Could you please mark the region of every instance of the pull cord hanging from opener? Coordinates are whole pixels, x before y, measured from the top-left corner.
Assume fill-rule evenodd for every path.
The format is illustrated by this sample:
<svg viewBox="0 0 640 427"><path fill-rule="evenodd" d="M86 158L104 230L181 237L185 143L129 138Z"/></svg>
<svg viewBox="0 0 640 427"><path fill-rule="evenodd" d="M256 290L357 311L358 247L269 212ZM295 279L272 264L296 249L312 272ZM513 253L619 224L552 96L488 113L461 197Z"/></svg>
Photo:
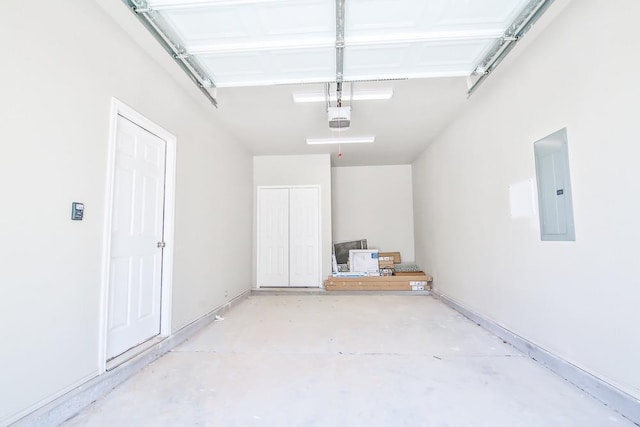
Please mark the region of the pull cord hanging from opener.
<svg viewBox="0 0 640 427"><path fill-rule="evenodd" d="M337 107L342 107L342 82L337 82L336 94L337 102ZM341 144L338 144L338 159L342 159Z"/></svg>
<svg viewBox="0 0 640 427"><path fill-rule="evenodd" d="M331 98L331 91L330 87L331 83L326 83L326 91L325 95L326 99L326 109L328 113L332 105L330 102ZM342 103L341 90L341 82L336 82L337 85L336 90L336 107L341 107ZM342 158L341 144L338 144L338 159ZM339 131L341 130L341 126L339 125L337 130Z"/></svg>
<svg viewBox="0 0 640 427"><path fill-rule="evenodd" d="M329 128L330 130L339 132L338 145L338 159L342 159L341 142L342 144L341 132L345 130L349 129L351 121L351 105L347 106L343 106L343 98L342 94L343 90L343 82L339 80L336 83L336 107L331 107L331 83L326 83L325 99L329 122ZM353 84L351 81L350 85L351 97L351 102L353 97Z"/></svg>

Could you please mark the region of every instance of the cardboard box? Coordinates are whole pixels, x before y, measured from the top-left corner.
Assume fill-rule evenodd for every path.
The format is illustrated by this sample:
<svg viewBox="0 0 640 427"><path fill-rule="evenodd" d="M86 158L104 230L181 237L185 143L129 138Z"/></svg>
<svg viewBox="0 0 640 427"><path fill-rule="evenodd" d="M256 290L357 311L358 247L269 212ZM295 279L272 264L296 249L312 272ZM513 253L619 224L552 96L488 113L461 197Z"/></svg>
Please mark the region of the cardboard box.
<svg viewBox="0 0 640 427"><path fill-rule="evenodd" d="M391 262L391 267L393 267L393 264L401 263L401 259L400 252L379 252L378 257L379 255L379 261L382 268L382 262L388 263Z"/></svg>
<svg viewBox="0 0 640 427"><path fill-rule="evenodd" d="M379 267L380 269L389 268L393 269L394 267L393 257L380 257L380 255L378 259L379 263Z"/></svg>
<svg viewBox="0 0 640 427"><path fill-rule="evenodd" d="M369 275L379 275L378 250L374 249L372 250L349 250L349 270L352 272L361 272L366 273Z"/></svg>

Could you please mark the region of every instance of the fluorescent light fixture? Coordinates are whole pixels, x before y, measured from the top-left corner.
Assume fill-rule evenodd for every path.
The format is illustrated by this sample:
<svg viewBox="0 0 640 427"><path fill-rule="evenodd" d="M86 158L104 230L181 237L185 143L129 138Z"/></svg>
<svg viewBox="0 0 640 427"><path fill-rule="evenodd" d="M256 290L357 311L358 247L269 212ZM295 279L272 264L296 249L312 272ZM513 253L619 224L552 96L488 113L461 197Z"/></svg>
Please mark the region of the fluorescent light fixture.
<svg viewBox="0 0 640 427"><path fill-rule="evenodd" d="M382 90L358 91L353 93L353 98L351 97L351 93L348 91L343 92L342 101L377 100L385 100L390 99L393 95L393 89L380 89ZM294 102L300 103L321 102L326 102L326 94L321 92L315 92L313 93L294 93L293 96ZM334 93L329 96L329 100L332 102L336 102L336 94Z"/></svg>
<svg viewBox="0 0 640 427"><path fill-rule="evenodd" d="M307 138L306 140L307 144L313 145L320 144L342 144L365 143L371 143L375 141L375 136L365 136L363 137L350 137L328 138Z"/></svg>

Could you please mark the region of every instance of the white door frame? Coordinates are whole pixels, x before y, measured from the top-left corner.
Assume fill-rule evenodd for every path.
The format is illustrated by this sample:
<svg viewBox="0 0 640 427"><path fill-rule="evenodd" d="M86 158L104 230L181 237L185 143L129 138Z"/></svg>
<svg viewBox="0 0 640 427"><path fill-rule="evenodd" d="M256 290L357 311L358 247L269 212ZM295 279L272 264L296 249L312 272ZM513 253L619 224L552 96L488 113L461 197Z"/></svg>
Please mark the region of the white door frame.
<svg viewBox="0 0 640 427"><path fill-rule="evenodd" d="M260 241L259 218L260 194L260 190L265 189L281 189L304 188L314 188L318 190L318 273L318 288L322 288L322 260L323 256L322 239L322 189L321 185L272 185L268 186L257 186L256 189L256 242L256 288L262 288L259 283L260 271L259 255Z"/></svg>
<svg viewBox="0 0 640 427"><path fill-rule="evenodd" d="M114 182L117 135L117 119L119 115L127 119L167 142L166 143L165 195L164 202L164 241L166 245L163 252L160 321L160 337L170 336L171 330L172 279L173 266L175 195L176 153L176 137L152 121L117 99L113 97L111 101L110 133L109 133L104 227L103 232L103 248L101 298L100 337L98 361L100 374L105 372L107 363L108 310L109 281L110 269Z"/></svg>

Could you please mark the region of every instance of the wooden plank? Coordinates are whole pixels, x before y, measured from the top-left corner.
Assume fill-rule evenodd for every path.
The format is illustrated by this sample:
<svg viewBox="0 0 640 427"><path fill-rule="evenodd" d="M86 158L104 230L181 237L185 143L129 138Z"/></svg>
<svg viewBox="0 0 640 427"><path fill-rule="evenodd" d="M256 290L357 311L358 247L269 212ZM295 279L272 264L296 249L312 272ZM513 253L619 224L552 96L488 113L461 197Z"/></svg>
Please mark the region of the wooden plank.
<svg viewBox="0 0 640 427"><path fill-rule="evenodd" d="M329 277L324 283L325 289L330 290L371 290L394 291L401 290L412 291L411 282L420 282L425 284L425 289L429 288L428 283L432 281L432 277L428 275L414 275L412 276L391 276L369 277L344 278L342 277Z"/></svg>
<svg viewBox="0 0 640 427"><path fill-rule="evenodd" d="M414 275L392 276L381 276L359 277L330 277L326 280L331 281L356 282L369 282L373 283L380 282L395 282L418 281L425 281L429 282L433 280L432 276L424 274L418 274Z"/></svg>
<svg viewBox="0 0 640 427"><path fill-rule="evenodd" d="M325 281L325 289L329 290L346 291L354 290L363 291L370 290L393 291L411 291L412 289L410 285L402 282L380 282L375 284L363 282L357 283L333 282Z"/></svg>
<svg viewBox="0 0 640 427"><path fill-rule="evenodd" d="M396 271L394 274L396 276L420 276L424 277L426 275L423 271L401 272Z"/></svg>

